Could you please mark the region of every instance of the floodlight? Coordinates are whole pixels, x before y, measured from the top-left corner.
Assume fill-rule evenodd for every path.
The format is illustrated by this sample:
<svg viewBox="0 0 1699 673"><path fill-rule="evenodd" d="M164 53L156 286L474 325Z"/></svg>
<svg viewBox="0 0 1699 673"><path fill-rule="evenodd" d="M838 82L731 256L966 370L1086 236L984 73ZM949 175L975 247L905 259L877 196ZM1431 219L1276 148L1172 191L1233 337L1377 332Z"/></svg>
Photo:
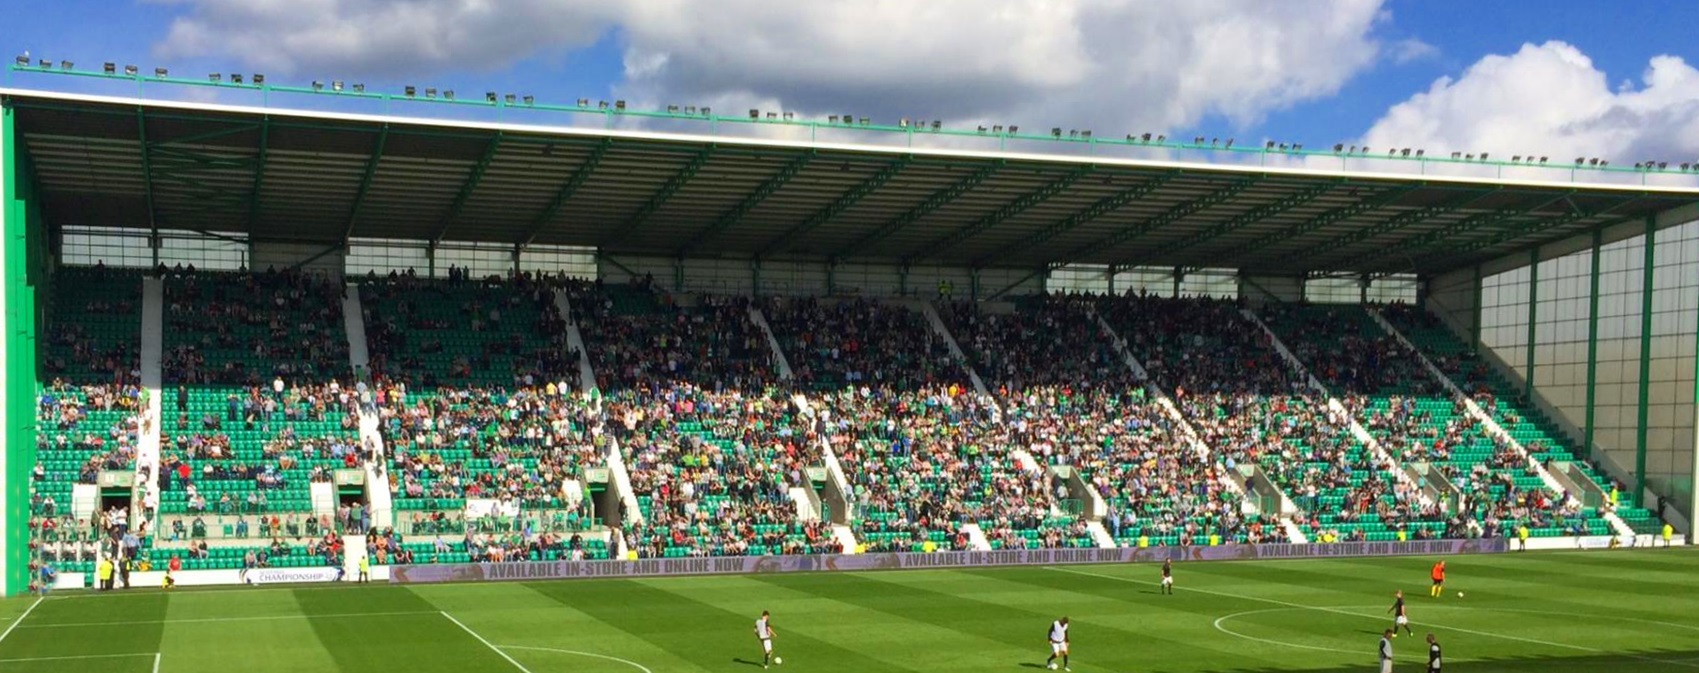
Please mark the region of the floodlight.
<svg viewBox="0 0 1699 673"><path fill-rule="evenodd" d="M1166 135L1158 135L1156 141L1158 144L1162 144L1166 142Z"/></svg>
<svg viewBox="0 0 1699 673"><path fill-rule="evenodd" d="M1389 149L1388 157L1392 157L1396 156L1397 152L1397 149Z"/></svg>
<svg viewBox="0 0 1699 673"><path fill-rule="evenodd" d="M492 104L497 103L498 99L498 94L493 91L486 91L486 102Z"/></svg>
<svg viewBox="0 0 1699 673"><path fill-rule="evenodd" d="M406 85L404 88L404 92L405 96L411 98L415 96L416 92L415 86L411 85Z"/></svg>
<svg viewBox="0 0 1699 673"><path fill-rule="evenodd" d="M1008 133L1011 135L1017 135L1019 126L1015 125L1010 125L1008 128Z"/></svg>
<svg viewBox="0 0 1699 673"><path fill-rule="evenodd" d="M1004 131L1004 127L1001 125L994 125L992 131L993 134L1001 135Z"/></svg>
<svg viewBox="0 0 1699 673"><path fill-rule="evenodd" d="M68 71L73 70L74 66L73 62L66 60L62 60L60 64L61 71L62 70Z"/></svg>
<svg viewBox="0 0 1699 673"><path fill-rule="evenodd" d="M257 86L262 86L265 82L265 76L259 73L255 73L252 77L252 83Z"/></svg>
<svg viewBox="0 0 1699 673"><path fill-rule="evenodd" d="M1668 162L1659 161L1658 166L1659 170L1667 170Z"/></svg>
<svg viewBox="0 0 1699 673"><path fill-rule="evenodd" d="M673 105L669 104L666 109L669 114L678 114L680 109L678 105Z"/></svg>
<svg viewBox="0 0 1699 673"><path fill-rule="evenodd" d="M1295 142L1292 146L1292 151L1297 152L1302 151L1303 145Z"/></svg>
<svg viewBox="0 0 1699 673"><path fill-rule="evenodd" d="M1466 153L1464 156L1465 161L1471 161L1475 160L1475 155L1471 153Z"/></svg>
<svg viewBox="0 0 1699 673"><path fill-rule="evenodd" d="M1577 157L1574 162L1577 166L1585 164L1586 159L1583 157Z"/></svg>
<svg viewBox="0 0 1699 673"><path fill-rule="evenodd" d="M222 77L220 73L209 73L208 78L209 82L217 83L221 81Z"/></svg>
<svg viewBox="0 0 1699 673"><path fill-rule="evenodd" d="M907 128L909 125L909 120L906 116L899 119L898 127L903 128Z"/></svg>
<svg viewBox="0 0 1699 673"><path fill-rule="evenodd" d="M760 111L757 109L749 109L749 116L751 120L760 120Z"/></svg>
<svg viewBox="0 0 1699 673"><path fill-rule="evenodd" d="M1367 154L1370 152L1370 148L1367 146L1365 146L1361 148L1362 153Z"/></svg>
<svg viewBox="0 0 1699 673"><path fill-rule="evenodd" d="M1069 129L1069 139L1077 139L1079 134L1077 129Z"/></svg>
<svg viewBox="0 0 1699 673"><path fill-rule="evenodd" d="M15 60L17 65L23 66L27 66L30 62L30 57L26 54L17 56Z"/></svg>
<svg viewBox="0 0 1699 673"><path fill-rule="evenodd" d="M1451 153L1451 159L1455 160L1462 158L1462 153L1455 151Z"/></svg>
<svg viewBox="0 0 1699 673"><path fill-rule="evenodd" d="M697 114L697 107L693 105L688 105L684 107L683 112L686 115L692 115L692 116Z"/></svg>
<svg viewBox="0 0 1699 673"><path fill-rule="evenodd" d="M504 95L504 100L507 105L513 105L516 101L516 95L512 93L509 93Z"/></svg>
<svg viewBox="0 0 1699 673"><path fill-rule="evenodd" d="M1053 137L1057 138L1061 138L1061 131L1062 131L1060 127L1053 127L1051 133Z"/></svg>
<svg viewBox="0 0 1699 673"><path fill-rule="evenodd" d="M1223 148L1229 149L1232 148L1235 141L1233 138L1228 138Z"/></svg>
<svg viewBox="0 0 1699 673"><path fill-rule="evenodd" d="M1514 155L1511 159L1511 163L1519 163L1522 159L1521 155Z"/></svg>
<svg viewBox="0 0 1699 673"><path fill-rule="evenodd" d="M777 120L778 118L778 113L776 112L770 111L766 113L766 119L770 121Z"/></svg>
<svg viewBox="0 0 1699 673"><path fill-rule="evenodd" d="M1545 156L1541 156L1540 158L1539 156L1539 163L1543 165L1547 163L1549 157Z"/></svg>
<svg viewBox="0 0 1699 673"><path fill-rule="evenodd" d="M869 126L871 121L870 118L864 116L859 118L859 124L864 127Z"/></svg>
<svg viewBox="0 0 1699 673"><path fill-rule="evenodd" d="M1213 148L1219 144L1219 138L1212 137L1210 143Z"/></svg>
<svg viewBox="0 0 1699 673"><path fill-rule="evenodd" d="M46 70L51 68L52 64L50 60L45 59L41 59L38 64L41 69Z"/></svg>
<svg viewBox="0 0 1699 673"><path fill-rule="evenodd" d="M1200 136L1195 136L1193 143L1195 145L1202 145L1204 137Z"/></svg>
<svg viewBox="0 0 1699 673"><path fill-rule="evenodd" d="M1275 141L1270 140L1265 142L1265 150L1271 150L1275 149L1276 145Z"/></svg>
<svg viewBox="0 0 1699 673"><path fill-rule="evenodd" d="M1411 153L1411 148L1405 148L1401 150L1401 157L1409 157Z"/></svg>
<svg viewBox="0 0 1699 673"><path fill-rule="evenodd" d="M788 111L783 113L783 117L784 121L792 121L794 117L794 113Z"/></svg>
<svg viewBox="0 0 1699 673"><path fill-rule="evenodd" d="M1416 157L1420 158L1424 156L1426 150L1422 149L1418 149L1415 151Z"/></svg>
<svg viewBox="0 0 1699 673"><path fill-rule="evenodd" d="M988 131L987 127L983 125L976 126L978 134L984 134Z"/></svg>
<svg viewBox="0 0 1699 673"><path fill-rule="evenodd" d="M1141 137L1142 141L1147 143L1151 141L1152 135L1151 133L1143 133Z"/></svg>
<svg viewBox="0 0 1699 673"><path fill-rule="evenodd" d="M700 114L705 117L712 117L711 107L702 107L700 110ZM846 123L849 121L846 117Z"/></svg>
<svg viewBox="0 0 1699 673"><path fill-rule="evenodd" d="M941 120L932 120L931 127L934 132L941 130ZM1089 137L1089 131L1086 132L1087 137Z"/></svg>
<svg viewBox="0 0 1699 673"><path fill-rule="evenodd" d="M443 97L448 100L455 100L455 94L454 90L450 89L443 90Z"/></svg>
<svg viewBox="0 0 1699 673"><path fill-rule="evenodd" d="M622 112L626 110L626 101L622 100L615 100L615 109Z"/></svg>
<svg viewBox="0 0 1699 673"><path fill-rule="evenodd" d="M522 98L523 103L528 106L534 105L535 99L533 95L524 95Z"/></svg>
<svg viewBox="0 0 1699 673"><path fill-rule="evenodd" d="M589 107L589 99L585 98L578 98L576 102L578 107Z"/></svg>
<svg viewBox="0 0 1699 673"><path fill-rule="evenodd" d="M1679 167L1683 171L1687 171L1691 165L1689 163L1681 163Z"/></svg>
<svg viewBox="0 0 1699 673"><path fill-rule="evenodd" d="M1642 164L1638 162L1636 162L1633 167L1634 169L1638 170L1642 168Z"/></svg>
<svg viewBox="0 0 1699 673"><path fill-rule="evenodd" d="M314 91L322 91L324 86L323 82L318 80L314 80L311 82L311 86Z"/></svg>
<svg viewBox="0 0 1699 673"><path fill-rule="evenodd" d="M357 93L364 93L366 89L365 85L362 83L355 83L352 87L353 91Z"/></svg>
<svg viewBox="0 0 1699 673"><path fill-rule="evenodd" d="M1599 162L1599 166L1602 168L1610 166L1608 160L1601 159Z"/></svg>
<svg viewBox="0 0 1699 673"><path fill-rule="evenodd" d="M837 124L840 117L837 115L829 115L828 120L828 124Z"/></svg>
<svg viewBox="0 0 1699 673"><path fill-rule="evenodd" d="M1132 134L1127 134L1125 137L1126 142L1130 143L1135 142L1135 136Z"/></svg>
<svg viewBox="0 0 1699 673"><path fill-rule="evenodd" d="M425 96L428 98L435 98L437 94L437 89L433 87L429 87L425 89Z"/></svg>
<svg viewBox="0 0 1699 673"><path fill-rule="evenodd" d="M603 100L599 100L597 104L597 108L604 111L609 109L610 105L607 101Z"/></svg>
<svg viewBox="0 0 1699 673"><path fill-rule="evenodd" d="M1483 161L1487 161L1490 155L1486 152L1482 152L1480 156L1480 160Z"/></svg>
<svg viewBox="0 0 1699 673"><path fill-rule="evenodd" d="M241 74L232 73L230 76L230 81L235 84L242 84L244 80Z"/></svg>
<svg viewBox="0 0 1699 673"><path fill-rule="evenodd" d="M125 65L124 70L125 74L129 76L133 76L137 75L138 71L137 67L133 65Z"/></svg>
<svg viewBox="0 0 1699 673"><path fill-rule="evenodd" d="M1599 163L1599 159L1595 157L1588 160L1588 164L1591 166L1597 166Z"/></svg>

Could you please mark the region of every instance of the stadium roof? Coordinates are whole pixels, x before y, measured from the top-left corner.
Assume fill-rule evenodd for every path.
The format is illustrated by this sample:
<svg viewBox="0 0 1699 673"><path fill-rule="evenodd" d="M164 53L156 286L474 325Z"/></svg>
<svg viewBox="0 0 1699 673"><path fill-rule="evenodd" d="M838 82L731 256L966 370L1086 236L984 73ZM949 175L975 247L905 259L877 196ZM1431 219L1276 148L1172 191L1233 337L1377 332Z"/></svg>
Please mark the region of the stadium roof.
<svg viewBox="0 0 1699 673"><path fill-rule="evenodd" d="M1699 202L1699 188L1543 182L928 148L494 123L184 103L22 90L0 90L31 157L47 218L54 224L231 232L262 240L340 244L354 237L594 246L613 254L772 259L862 259L903 263L1029 268L1070 263L1199 268L1224 267L1285 275L1307 272L1438 273Z"/></svg>

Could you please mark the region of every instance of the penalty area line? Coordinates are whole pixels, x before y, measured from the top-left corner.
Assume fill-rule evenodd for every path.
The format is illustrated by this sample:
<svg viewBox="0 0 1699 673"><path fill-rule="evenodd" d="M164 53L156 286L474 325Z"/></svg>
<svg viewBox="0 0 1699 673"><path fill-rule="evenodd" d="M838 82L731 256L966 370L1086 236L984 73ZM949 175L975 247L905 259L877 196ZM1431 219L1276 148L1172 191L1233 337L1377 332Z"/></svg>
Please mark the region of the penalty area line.
<svg viewBox="0 0 1699 673"><path fill-rule="evenodd" d="M3 642L33 611L44 600L45 596L40 596L17 618L12 623L4 632L0 632L0 642Z"/></svg>

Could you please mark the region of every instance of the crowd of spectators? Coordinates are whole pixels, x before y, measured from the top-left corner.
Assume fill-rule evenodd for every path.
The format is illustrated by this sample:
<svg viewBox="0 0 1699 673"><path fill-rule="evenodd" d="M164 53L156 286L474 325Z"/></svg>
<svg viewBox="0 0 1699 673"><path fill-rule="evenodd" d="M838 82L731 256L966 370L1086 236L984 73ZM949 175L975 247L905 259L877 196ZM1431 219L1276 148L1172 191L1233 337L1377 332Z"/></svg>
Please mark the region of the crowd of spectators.
<svg viewBox="0 0 1699 673"><path fill-rule="evenodd" d="M510 388L540 386L559 380L567 368L567 356L559 341L565 324L554 304L555 278L524 273L476 280L456 268L446 280L420 279L412 271L381 276L370 275L360 284L371 370L379 378L408 384L421 391L446 386L502 386Z"/></svg>
<svg viewBox="0 0 1699 673"><path fill-rule="evenodd" d="M582 312L578 320L602 387L608 390L634 390L653 395L680 381L721 391L758 391L778 382L777 368L765 334L750 317L748 300L743 297L696 296L692 306L679 306L664 300L659 314L616 315L607 310ZM582 296L573 306L599 304L593 296Z"/></svg>
<svg viewBox="0 0 1699 673"><path fill-rule="evenodd" d="M348 367L348 344L343 331L342 288L340 280L298 270L229 274L197 272L192 267L167 272L165 284L165 347L162 364L165 380L183 384L263 385L274 376L305 380L327 380Z"/></svg>
<svg viewBox="0 0 1699 673"><path fill-rule="evenodd" d="M73 386L57 379L38 396L37 417L41 431L37 436L38 460L61 455L80 459L75 483L93 484L102 470L133 470L141 428L140 411L145 394L134 385L119 386L108 384ZM34 475L35 482L45 481L48 476L42 464L38 462Z"/></svg>
<svg viewBox="0 0 1699 673"><path fill-rule="evenodd" d="M763 312L793 370L798 387L827 393L841 388L867 386L911 391L938 385L966 386L968 379L959 361L951 354L943 338L936 334L920 311L863 299L846 300L772 297L762 303Z"/></svg>

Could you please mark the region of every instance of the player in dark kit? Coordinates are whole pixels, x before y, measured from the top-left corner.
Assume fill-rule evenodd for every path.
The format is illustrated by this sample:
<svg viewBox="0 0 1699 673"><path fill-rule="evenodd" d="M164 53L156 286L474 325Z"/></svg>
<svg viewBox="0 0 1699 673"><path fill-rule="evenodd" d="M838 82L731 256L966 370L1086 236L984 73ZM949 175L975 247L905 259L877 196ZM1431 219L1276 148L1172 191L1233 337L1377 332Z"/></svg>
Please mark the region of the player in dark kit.
<svg viewBox="0 0 1699 673"><path fill-rule="evenodd" d="M1413 636L1413 632L1410 628L1406 608L1404 597L1401 590L1396 592L1396 599L1394 605L1388 610L1395 615L1395 625L1391 631L1395 639L1397 636L1396 631L1400 626L1404 629L1407 635Z"/></svg>
<svg viewBox="0 0 1699 673"><path fill-rule="evenodd" d="M1441 647L1432 633L1428 633L1426 638L1428 645L1428 665L1427 669L1428 673L1440 673L1442 665L1442 656Z"/></svg>
<svg viewBox="0 0 1699 673"><path fill-rule="evenodd" d="M1166 559L1162 567L1162 577L1161 586L1162 592L1169 595L1173 595L1172 559Z"/></svg>

